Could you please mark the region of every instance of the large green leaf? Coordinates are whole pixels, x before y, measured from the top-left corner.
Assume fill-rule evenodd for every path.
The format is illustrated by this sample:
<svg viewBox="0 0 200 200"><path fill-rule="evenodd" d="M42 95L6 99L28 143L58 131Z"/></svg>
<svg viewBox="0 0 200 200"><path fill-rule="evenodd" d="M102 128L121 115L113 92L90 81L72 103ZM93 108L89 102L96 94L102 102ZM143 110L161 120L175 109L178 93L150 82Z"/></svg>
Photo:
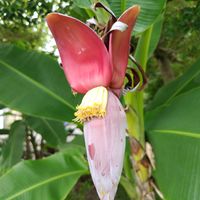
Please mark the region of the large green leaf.
<svg viewBox="0 0 200 200"><path fill-rule="evenodd" d="M110 0L104 1L106 0L101 0L99 1L105 4L105 2L108 3L111 9L115 14L118 17L127 9L132 6L137 4L141 6L141 12L137 20L136 26L135 26L134 30L139 33L143 32L147 29L155 22L157 18L162 12L165 6L166 0ZM86 0L75 0L75 4L81 8L83 8L87 9L91 8L91 3L89 2L95 2L93 3L97 2L94 0L88 1L90 0L84 1Z"/></svg>
<svg viewBox="0 0 200 200"><path fill-rule="evenodd" d="M182 94L174 98L173 99L170 103L161 109L153 111L151 113L153 117L151 118L149 117L147 122L146 123L146 128L152 130L152 126L155 130L165 129L163 130L178 130L176 131L182 130L186 132L195 132L199 133L200 131L200 122L199 124L200 114L199 110L200 104L200 85L196 88Z"/></svg>
<svg viewBox="0 0 200 200"><path fill-rule="evenodd" d="M195 199L199 199L200 181L200 168L198 167L200 163L200 114L199 110L200 104L200 81L195 81L199 79L199 71L200 61L198 61L187 73L161 90L159 95L155 98L154 107L156 108L156 101L158 108L151 110L148 114L146 121L147 136L153 147L156 160L156 170L154 174L157 184L164 195L165 199L182 200Z"/></svg>
<svg viewBox="0 0 200 200"><path fill-rule="evenodd" d="M27 115L26 120L26 121L30 127L38 133L40 133L47 142L50 145L54 147L60 147L64 144L66 143L66 135L67 135L65 130L64 123L62 122L51 120L49 120L42 118L28 117Z"/></svg>
<svg viewBox="0 0 200 200"><path fill-rule="evenodd" d="M43 54L32 51L27 51L11 45L1 44L0 47L0 103L1 103L11 108L30 115L59 120L65 121L66 120L71 121L77 102L73 95L72 96L71 90L67 83L63 72L58 65L56 61L49 57Z"/></svg>
<svg viewBox="0 0 200 200"><path fill-rule="evenodd" d="M1 173L6 170L8 169L20 161L23 153L23 144L26 131L25 130L26 128L24 122L20 121L17 121L12 124L9 135L9 138L7 142L3 147L2 149L2 153L0 159L0 169Z"/></svg>
<svg viewBox="0 0 200 200"><path fill-rule="evenodd" d="M200 59L181 76L177 79L173 81L167 85L161 88L156 95L153 101L149 107L150 110L155 109L157 109L168 104L174 97L187 91L193 88L198 87L199 87L200 83Z"/></svg>
<svg viewBox="0 0 200 200"><path fill-rule="evenodd" d="M13 199L26 200L34 200L38 199L59 200L64 199L68 194L77 181L81 175L88 173L87 168L85 161L78 152L74 149L68 149L68 151L64 153L59 153L47 158L41 160L33 161L24 161L20 163L13 167L10 171L0 178L0 199L5 199L9 200Z"/></svg>
<svg viewBox="0 0 200 200"><path fill-rule="evenodd" d="M107 0L110 5L110 6L114 13L118 16L120 16L124 10L132 6L132 5L136 5L136 4L141 6L141 12L137 20L136 26L135 26L134 30L137 32L143 32L153 24L158 16L162 13L162 11L164 8L166 0Z"/></svg>
<svg viewBox="0 0 200 200"><path fill-rule="evenodd" d="M189 134L183 132L179 133L168 131L164 132L158 131L154 131L149 133L149 138L152 144L154 149L154 153L156 157L156 171L154 172L154 176L157 184L159 188L163 194L166 200L199 200L200 180L200 167L199 169L200 161L200 134Z"/></svg>

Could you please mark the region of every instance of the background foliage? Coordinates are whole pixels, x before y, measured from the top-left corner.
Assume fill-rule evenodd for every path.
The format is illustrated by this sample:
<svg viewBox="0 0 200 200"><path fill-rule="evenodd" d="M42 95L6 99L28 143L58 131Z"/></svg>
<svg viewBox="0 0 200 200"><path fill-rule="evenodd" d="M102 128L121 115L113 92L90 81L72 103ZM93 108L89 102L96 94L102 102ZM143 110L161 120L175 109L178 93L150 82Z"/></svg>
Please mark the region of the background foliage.
<svg viewBox="0 0 200 200"><path fill-rule="evenodd" d="M85 22L88 18L95 17L103 22L106 18L105 12L100 9L96 11L90 7L92 2L88 0L62 1L58 0L50 1L46 0L22 1L13 0L9 1L0 0L0 105L4 116L12 119L7 127L0 129L0 185L0 199L37 199L41 195L47 199L84 199L91 200L97 199L94 187L88 174L83 138L80 134L82 126L71 123L76 105L80 102L81 96L74 97L61 69L57 61L55 46L47 29L44 19L47 13L54 11L71 15ZM148 85L144 92L145 118L145 126L146 138L152 144L156 161L156 169L153 173L156 183L166 199L173 200L183 200L198 199L200 170L198 166L200 161L199 140L200 127L199 123L200 73L200 62L199 57L200 47L198 43L200 35L200 1L175 0L171 1L159 0L109 0L101 1L111 8L118 17L127 8L134 4L140 4L142 9L132 39L132 43L138 53L142 44L141 40L144 36L146 31L151 30L151 35L147 52L148 63L147 67ZM127 145L123 174L116 199L134 199L136 196L134 188L135 184L131 170L129 145ZM18 110L17 114L11 110Z"/></svg>

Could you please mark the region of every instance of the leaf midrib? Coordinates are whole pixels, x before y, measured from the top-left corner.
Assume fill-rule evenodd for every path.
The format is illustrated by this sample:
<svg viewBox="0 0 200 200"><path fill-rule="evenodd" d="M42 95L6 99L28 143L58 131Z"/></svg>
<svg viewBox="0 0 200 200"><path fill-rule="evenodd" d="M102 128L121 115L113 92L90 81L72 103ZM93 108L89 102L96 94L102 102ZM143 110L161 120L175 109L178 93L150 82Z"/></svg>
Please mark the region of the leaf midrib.
<svg viewBox="0 0 200 200"><path fill-rule="evenodd" d="M60 102L64 104L70 108L75 111L75 108L70 104L62 98L47 88L43 86L43 85L37 82L33 79L26 75L21 72L7 63L1 60L0 59L0 63L10 70L12 71L22 78L23 78L29 82L34 85L41 90L45 92L52 97Z"/></svg>
<svg viewBox="0 0 200 200"><path fill-rule="evenodd" d="M31 186L23 190L22 190L15 194L5 199L10 200L11 200L17 197L18 196L22 195L24 193L34 189L42 185L44 185L51 182L55 181L55 180L63 178L67 176L77 175L81 174L80 175L85 173L88 172L83 170L79 170L74 172L69 172L62 174L61 174L57 176L51 177L51 178L38 183Z"/></svg>
<svg viewBox="0 0 200 200"><path fill-rule="evenodd" d="M159 129L161 130L157 129L154 129L156 130L151 130L150 132L162 133L174 135L177 135L189 137L196 138L200 139L200 133L191 132L185 131L171 130L165 130Z"/></svg>

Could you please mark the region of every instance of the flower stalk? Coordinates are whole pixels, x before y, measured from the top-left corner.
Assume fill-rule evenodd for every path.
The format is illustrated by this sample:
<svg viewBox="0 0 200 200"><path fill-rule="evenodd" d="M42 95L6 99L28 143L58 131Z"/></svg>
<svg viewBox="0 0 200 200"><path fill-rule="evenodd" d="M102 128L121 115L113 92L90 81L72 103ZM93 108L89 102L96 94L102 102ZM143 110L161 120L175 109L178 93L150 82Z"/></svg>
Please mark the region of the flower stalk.
<svg viewBox="0 0 200 200"><path fill-rule="evenodd" d="M133 93L130 93L125 96L125 100L127 107L126 115L127 115L128 130L130 137L132 163L136 178L136 183L139 191L138 200L155 199L153 191L150 181L151 173L151 166L147 157L146 152L145 136L144 127L144 108L143 93L142 91L138 92ZM142 66L144 71L146 70L146 66L148 59L148 54L150 45L150 41L152 32L152 26L144 32L140 38L137 47L135 54L136 61Z"/></svg>

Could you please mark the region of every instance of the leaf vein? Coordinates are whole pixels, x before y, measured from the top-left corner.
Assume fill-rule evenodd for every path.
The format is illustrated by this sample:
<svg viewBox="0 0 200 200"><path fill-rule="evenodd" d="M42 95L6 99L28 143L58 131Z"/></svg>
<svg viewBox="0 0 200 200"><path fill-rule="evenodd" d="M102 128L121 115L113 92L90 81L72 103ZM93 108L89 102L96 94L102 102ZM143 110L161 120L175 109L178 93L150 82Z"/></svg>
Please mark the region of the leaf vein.
<svg viewBox="0 0 200 200"><path fill-rule="evenodd" d="M31 78L24 74L18 70L12 67L12 66L5 62L1 60L0 59L0 63L10 70L17 74L18 75L22 78L23 78L29 82L36 86L40 89L48 94L62 103L66 105L73 110L74 110L76 109L62 98L56 94L52 92L52 91L45 87L41 84L37 82Z"/></svg>
<svg viewBox="0 0 200 200"><path fill-rule="evenodd" d="M188 137L199 138L200 140L200 133L196 132L197 133L193 132L182 131L172 130L153 130L150 132L162 133L176 135L180 135Z"/></svg>

